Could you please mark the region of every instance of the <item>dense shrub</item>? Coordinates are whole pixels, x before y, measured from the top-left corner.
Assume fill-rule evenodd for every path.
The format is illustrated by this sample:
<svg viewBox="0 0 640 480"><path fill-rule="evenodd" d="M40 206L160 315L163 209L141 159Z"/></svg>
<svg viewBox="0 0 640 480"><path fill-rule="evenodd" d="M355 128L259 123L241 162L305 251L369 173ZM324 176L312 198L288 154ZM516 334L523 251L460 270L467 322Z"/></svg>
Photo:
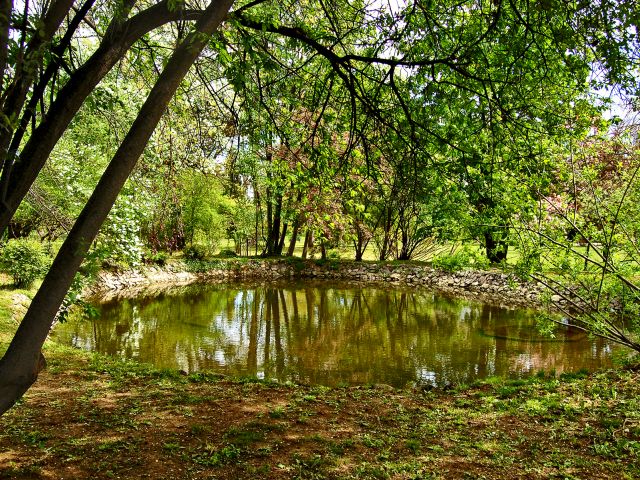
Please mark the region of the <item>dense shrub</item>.
<svg viewBox="0 0 640 480"><path fill-rule="evenodd" d="M192 260L202 260L206 257L207 253L207 249L200 245L196 244L192 244L184 248L183 253L185 259Z"/></svg>
<svg viewBox="0 0 640 480"><path fill-rule="evenodd" d="M151 265L165 266L167 261L170 256L168 252L163 251L159 251L155 252L147 251L144 255L144 263Z"/></svg>
<svg viewBox="0 0 640 480"><path fill-rule="evenodd" d="M11 239L3 248L0 258L0 268L11 276L15 286L22 288L28 288L39 277L45 273L50 264L50 258L42 244L36 240L27 238Z"/></svg>
<svg viewBox="0 0 640 480"><path fill-rule="evenodd" d="M462 270L466 268L470 268L484 269L489 267L489 261L483 256L467 248L463 248L452 254L442 254L436 257L432 261L432 267L450 272L454 272Z"/></svg>
<svg viewBox="0 0 640 480"><path fill-rule="evenodd" d="M144 246L139 236L140 228L141 207L136 205L129 199L122 197L114 206L94 243L91 255L100 260L104 268L115 270L125 270L140 263L144 252Z"/></svg>
<svg viewBox="0 0 640 480"><path fill-rule="evenodd" d="M222 249L216 256L216 257L221 258L234 258L238 257L238 255L235 251L228 249Z"/></svg>

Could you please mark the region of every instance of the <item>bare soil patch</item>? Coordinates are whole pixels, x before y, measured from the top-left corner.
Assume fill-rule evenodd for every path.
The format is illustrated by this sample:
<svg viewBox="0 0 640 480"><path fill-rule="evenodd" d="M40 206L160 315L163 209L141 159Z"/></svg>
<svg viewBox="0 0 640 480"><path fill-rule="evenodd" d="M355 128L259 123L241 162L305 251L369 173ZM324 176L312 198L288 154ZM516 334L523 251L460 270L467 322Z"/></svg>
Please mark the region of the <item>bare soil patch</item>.
<svg viewBox="0 0 640 480"><path fill-rule="evenodd" d="M49 367L23 401L0 419L0 478L61 479L108 479L113 478L230 479L455 478L526 479L561 478L640 478L640 419L638 373L629 369L561 378L540 377L526 381L495 381L448 392L396 390L383 386L332 389L219 378L212 375L182 375L56 347L49 354Z"/></svg>

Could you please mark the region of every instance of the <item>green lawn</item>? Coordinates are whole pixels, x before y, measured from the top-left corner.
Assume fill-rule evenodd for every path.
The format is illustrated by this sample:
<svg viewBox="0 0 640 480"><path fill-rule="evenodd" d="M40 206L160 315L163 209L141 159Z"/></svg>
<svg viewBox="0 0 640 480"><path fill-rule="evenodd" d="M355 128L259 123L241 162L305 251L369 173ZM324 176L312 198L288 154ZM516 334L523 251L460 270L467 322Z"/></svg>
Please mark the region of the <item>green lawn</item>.
<svg viewBox="0 0 640 480"><path fill-rule="evenodd" d="M393 479L508 478L625 479L640 478L640 374L633 368L555 376L542 375L523 380L491 379L450 390L396 389L380 384L339 389L229 378L203 373L188 375L86 353L49 342L44 346L49 365L23 400L1 418L0 439L0 478L56 479L61 478L170 478L299 479ZM34 291L13 291L5 284L0 290L0 347L5 347L17 325L17 311Z"/></svg>

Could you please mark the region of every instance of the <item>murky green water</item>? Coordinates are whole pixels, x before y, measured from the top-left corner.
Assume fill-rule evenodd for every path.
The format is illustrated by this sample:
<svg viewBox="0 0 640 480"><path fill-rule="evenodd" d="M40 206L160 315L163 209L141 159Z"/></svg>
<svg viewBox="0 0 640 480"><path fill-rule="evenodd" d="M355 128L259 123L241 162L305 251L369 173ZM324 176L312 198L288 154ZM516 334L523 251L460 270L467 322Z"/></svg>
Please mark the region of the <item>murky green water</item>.
<svg viewBox="0 0 640 480"><path fill-rule="evenodd" d="M580 332L561 328L553 340L540 336L536 331L533 311L509 310L484 304L440 296L431 292L373 287L356 287L333 283L299 282L279 285L232 284L191 286L158 295L111 301L100 306L101 316L95 320L71 321L57 327L54 336L60 341L77 347L191 372L202 370L325 385L380 383L403 386L412 381L441 386L464 383L494 375L518 377L543 370L559 372L598 368L611 362L612 345L599 339L590 339Z"/></svg>

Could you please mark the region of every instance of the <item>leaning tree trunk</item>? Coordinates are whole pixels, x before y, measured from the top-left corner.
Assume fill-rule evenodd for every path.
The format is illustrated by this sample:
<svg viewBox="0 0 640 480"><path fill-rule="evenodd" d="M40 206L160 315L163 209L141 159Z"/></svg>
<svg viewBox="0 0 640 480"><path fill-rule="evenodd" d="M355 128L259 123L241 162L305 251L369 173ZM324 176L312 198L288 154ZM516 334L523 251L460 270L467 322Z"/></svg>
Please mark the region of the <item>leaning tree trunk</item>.
<svg viewBox="0 0 640 480"><path fill-rule="evenodd" d="M8 55L8 48L10 30L12 2L8 0L3 0L0 4L0 90L3 87L5 76L4 74Z"/></svg>
<svg viewBox="0 0 640 480"><path fill-rule="evenodd" d="M38 73L37 66L41 63L43 55L54 35L73 6L73 0L55 0L48 7L43 17L38 20L39 27L26 45L22 44L20 52L16 54L16 63L14 67L14 75L10 83L2 92L2 112L3 118L10 119L18 117L28 94ZM0 129L0 166L4 167L11 157L8 151L15 125L10 121L5 121ZM26 39L21 37L21 41ZM21 35L25 34L24 30Z"/></svg>
<svg viewBox="0 0 640 480"><path fill-rule="evenodd" d="M167 0L163 1L137 14L127 21L113 21L109 26L102 41L92 56L72 74L51 105L46 116L33 132L13 165L9 163L10 157L3 166L0 181L0 233L5 230L23 199L48 159L51 152L88 96L102 79L125 54L134 42L150 31L168 22L180 19L193 20L196 12L171 7Z"/></svg>
<svg viewBox="0 0 640 480"><path fill-rule="evenodd" d="M41 348L49 332L56 314L88 249L113 205L117 196L137 161L180 82L204 47L210 36L223 20L234 0L218 0L211 3L196 24L195 28L175 50L166 67L155 84L126 137L111 161L60 250L21 323L5 355L0 362L0 415L9 409L35 381L42 366Z"/></svg>

